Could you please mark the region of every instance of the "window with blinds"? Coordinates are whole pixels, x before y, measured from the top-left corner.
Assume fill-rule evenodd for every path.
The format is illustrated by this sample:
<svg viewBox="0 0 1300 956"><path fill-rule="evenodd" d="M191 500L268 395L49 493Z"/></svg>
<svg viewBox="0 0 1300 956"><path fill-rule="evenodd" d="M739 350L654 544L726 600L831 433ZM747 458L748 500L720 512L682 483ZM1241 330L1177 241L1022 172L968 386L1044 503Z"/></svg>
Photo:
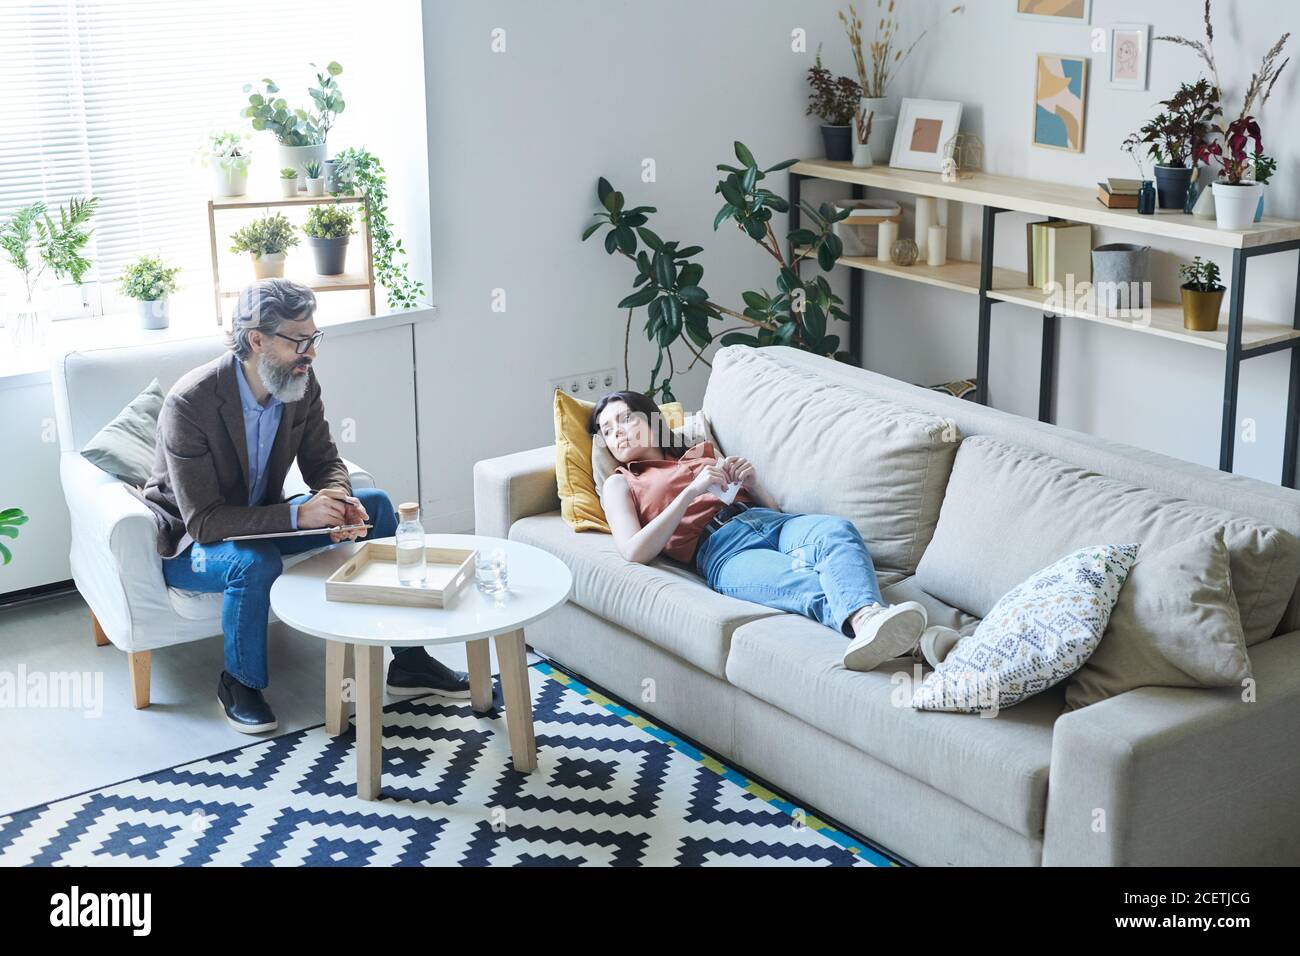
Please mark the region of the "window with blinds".
<svg viewBox="0 0 1300 956"><path fill-rule="evenodd" d="M337 0L268 3L263 0L223 0L219 4L158 0L2 0L0 10L0 222L21 207L42 199L52 208L75 196L96 196L100 199L89 254L94 264L82 297L93 313L118 304L114 286L123 266L141 254L163 254L193 280L210 281L210 256L205 211L213 174L201 165L200 149L209 133L227 129L253 131L239 111L247 103L243 85L271 77L292 106L312 107L307 88L314 84L313 62L322 66L335 59L345 66L339 81L349 106L340 122L348 142L330 142L331 151L364 140L365 111L349 96L350 71L383 47L392 30L418 28L418 3L372 4L363 7ZM275 165L276 145L271 133L253 133L254 169Z"/></svg>

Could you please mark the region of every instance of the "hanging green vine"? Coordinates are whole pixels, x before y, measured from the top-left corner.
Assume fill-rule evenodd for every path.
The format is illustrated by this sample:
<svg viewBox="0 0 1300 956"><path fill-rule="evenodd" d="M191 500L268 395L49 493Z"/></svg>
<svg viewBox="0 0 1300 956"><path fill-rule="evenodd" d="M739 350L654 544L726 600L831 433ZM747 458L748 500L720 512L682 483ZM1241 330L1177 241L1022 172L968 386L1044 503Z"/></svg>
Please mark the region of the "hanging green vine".
<svg viewBox="0 0 1300 956"><path fill-rule="evenodd" d="M385 288L391 306L407 309L419 308L423 305L424 285L408 276L406 263L397 261L400 255L404 259L407 255L400 239L393 235L388 219L388 202L385 171L378 158L367 150L353 147L343 150L335 157L337 186L332 194L354 196L359 191L366 196L363 212L371 237L375 272L379 283Z"/></svg>

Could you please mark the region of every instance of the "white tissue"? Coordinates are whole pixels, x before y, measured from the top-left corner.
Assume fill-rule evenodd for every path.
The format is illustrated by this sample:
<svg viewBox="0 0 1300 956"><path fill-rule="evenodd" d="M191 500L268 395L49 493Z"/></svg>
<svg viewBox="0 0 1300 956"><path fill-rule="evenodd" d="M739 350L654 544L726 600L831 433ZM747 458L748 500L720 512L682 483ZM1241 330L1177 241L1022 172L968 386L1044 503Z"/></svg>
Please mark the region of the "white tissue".
<svg viewBox="0 0 1300 956"><path fill-rule="evenodd" d="M707 487L706 491L714 495L723 501L725 505L729 505L733 503L741 487L740 482L732 482L724 488L715 483Z"/></svg>

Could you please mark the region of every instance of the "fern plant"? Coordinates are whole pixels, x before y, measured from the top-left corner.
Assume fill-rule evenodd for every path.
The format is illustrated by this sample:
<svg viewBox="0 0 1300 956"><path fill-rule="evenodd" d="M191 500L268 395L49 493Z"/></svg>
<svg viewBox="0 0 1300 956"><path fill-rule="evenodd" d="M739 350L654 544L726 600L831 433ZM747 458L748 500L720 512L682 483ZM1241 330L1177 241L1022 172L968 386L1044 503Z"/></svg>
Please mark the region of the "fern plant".
<svg viewBox="0 0 1300 956"><path fill-rule="evenodd" d="M69 275L78 286L92 265L83 253L92 233L86 227L93 215L99 199L73 197L66 207L58 206L58 222L51 216L45 203L40 201L19 209L0 228L0 250L4 251L10 263L22 276L27 300L31 301L41 276L48 270L57 280Z"/></svg>
<svg viewBox="0 0 1300 956"><path fill-rule="evenodd" d="M13 539L18 536L18 527L26 523L29 518L18 508L8 508L0 511L0 535ZM11 550L0 542L0 565L7 565L12 559Z"/></svg>

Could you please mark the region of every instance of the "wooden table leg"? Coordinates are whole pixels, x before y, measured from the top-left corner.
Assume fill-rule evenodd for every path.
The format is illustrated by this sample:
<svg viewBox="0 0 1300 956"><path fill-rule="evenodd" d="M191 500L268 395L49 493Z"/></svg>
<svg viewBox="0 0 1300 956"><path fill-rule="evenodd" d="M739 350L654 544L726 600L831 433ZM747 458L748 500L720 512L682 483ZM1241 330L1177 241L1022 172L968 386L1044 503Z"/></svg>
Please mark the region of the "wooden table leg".
<svg viewBox="0 0 1300 956"><path fill-rule="evenodd" d="M351 695L346 693L345 681L354 676L352 645L339 641L326 641L325 703L325 731L332 736L340 735L347 730L348 700Z"/></svg>
<svg viewBox="0 0 1300 956"><path fill-rule="evenodd" d="M500 671L507 725L514 768L521 772L531 772L537 765L532 708L524 636L521 629L495 636L495 640Z"/></svg>
<svg viewBox="0 0 1300 956"><path fill-rule="evenodd" d="M357 693L356 749L357 759L357 794L360 799L373 800L378 798L381 787L382 761L382 722L384 649L382 645L355 645L354 650Z"/></svg>
<svg viewBox="0 0 1300 956"><path fill-rule="evenodd" d="M467 656L472 708L475 712L482 713L491 709L493 692L489 641L485 638L465 642Z"/></svg>

